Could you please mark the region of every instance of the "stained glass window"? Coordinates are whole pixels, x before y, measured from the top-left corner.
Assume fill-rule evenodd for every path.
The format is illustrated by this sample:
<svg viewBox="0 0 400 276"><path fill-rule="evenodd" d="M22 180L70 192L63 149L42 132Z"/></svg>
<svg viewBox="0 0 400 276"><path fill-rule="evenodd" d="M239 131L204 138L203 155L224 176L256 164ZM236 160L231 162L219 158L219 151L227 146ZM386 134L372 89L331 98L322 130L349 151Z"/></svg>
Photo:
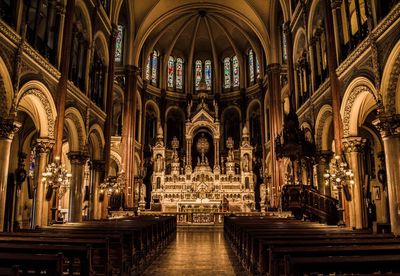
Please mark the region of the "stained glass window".
<svg viewBox="0 0 400 276"><path fill-rule="evenodd" d="M183 60L181 58L177 58L176 63L176 88L179 89L183 89Z"/></svg>
<svg viewBox="0 0 400 276"><path fill-rule="evenodd" d="M233 70L233 87L238 87L240 82L239 73L239 64L237 56L235 56L232 58Z"/></svg>
<svg viewBox="0 0 400 276"><path fill-rule="evenodd" d="M115 53L115 62L121 62L122 60L123 42L123 32L124 30L123 25L118 25L118 33L116 38Z"/></svg>
<svg viewBox="0 0 400 276"><path fill-rule="evenodd" d="M224 87L225 89L229 89L231 86L231 69L230 58L228 57L227 56L224 60Z"/></svg>
<svg viewBox="0 0 400 276"><path fill-rule="evenodd" d="M260 77L260 66L257 56L256 58L256 78L259 79Z"/></svg>
<svg viewBox="0 0 400 276"><path fill-rule="evenodd" d="M158 60L158 55L157 51L154 50L153 55L152 53L151 68L151 80L153 84L157 84L157 80Z"/></svg>
<svg viewBox="0 0 400 276"><path fill-rule="evenodd" d="M168 74L167 78L168 82L168 86L169 88L173 88L174 86L174 70L175 72L174 63L174 58L171 56L170 55L168 62Z"/></svg>
<svg viewBox="0 0 400 276"><path fill-rule="evenodd" d="M250 83L253 83L254 81L254 56L253 51L251 48L249 51L248 58L249 74L249 79Z"/></svg>
<svg viewBox="0 0 400 276"><path fill-rule="evenodd" d="M205 79L207 90L211 90L212 82L212 73L211 62L210 60L206 60L205 63Z"/></svg>
<svg viewBox="0 0 400 276"><path fill-rule="evenodd" d="M149 56L147 60L145 74L145 78L146 80L150 80L150 73L151 61L151 57Z"/></svg>
<svg viewBox="0 0 400 276"><path fill-rule="evenodd" d="M202 78L202 62L200 60L196 60L195 65L195 89L198 90L199 88L199 84Z"/></svg>
<svg viewBox="0 0 400 276"><path fill-rule="evenodd" d="M281 40L282 46L282 61L285 65L287 62L287 44L286 37L284 31L284 24L282 24L281 29L281 34L282 42Z"/></svg>

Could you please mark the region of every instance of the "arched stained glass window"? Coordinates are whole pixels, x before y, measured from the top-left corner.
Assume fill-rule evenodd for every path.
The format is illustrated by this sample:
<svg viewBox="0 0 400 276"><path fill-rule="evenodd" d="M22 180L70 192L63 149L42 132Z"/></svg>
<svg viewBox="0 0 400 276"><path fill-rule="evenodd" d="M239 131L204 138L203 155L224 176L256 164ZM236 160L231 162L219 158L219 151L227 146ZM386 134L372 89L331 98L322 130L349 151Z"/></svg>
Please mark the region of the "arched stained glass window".
<svg viewBox="0 0 400 276"><path fill-rule="evenodd" d="M169 88L173 88L174 86L174 70L175 72L174 63L174 59L171 55L168 60L168 74L167 78L168 82L168 86Z"/></svg>
<svg viewBox="0 0 400 276"><path fill-rule="evenodd" d="M176 89L183 89L183 60L181 58L177 58L176 63Z"/></svg>
<svg viewBox="0 0 400 276"><path fill-rule="evenodd" d="M118 31L116 39L115 58L115 62L121 62L122 60L123 42L123 36L124 30L123 25L118 25Z"/></svg>
<svg viewBox="0 0 400 276"><path fill-rule="evenodd" d="M240 82L239 77L239 64L237 56L235 56L232 58L233 72L233 87L238 87Z"/></svg>
<svg viewBox="0 0 400 276"><path fill-rule="evenodd" d="M151 60L151 56L149 56L147 60L145 72L145 78L146 80L150 80L150 74Z"/></svg>
<svg viewBox="0 0 400 276"><path fill-rule="evenodd" d="M207 90L211 90L212 84L212 71L211 62L210 60L206 60L205 63L205 81L207 89Z"/></svg>
<svg viewBox="0 0 400 276"><path fill-rule="evenodd" d="M158 73L157 75L158 67L158 54L156 50L155 49L152 55L151 66L151 80L153 84L157 84L157 79Z"/></svg>
<svg viewBox="0 0 400 276"><path fill-rule="evenodd" d="M230 58L228 57L227 56L224 60L224 88L229 89L231 86L231 69Z"/></svg>
<svg viewBox="0 0 400 276"><path fill-rule="evenodd" d="M260 66L257 56L256 58L256 78L259 79L260 77Z"/></svg>
<svg viewBox="0 0 400 276"><path fill-rule="evenodd" d="M249 74L249 79L250 83L253 83L254 81L254 56L253 51L251 48L249 51L248 58Z"/></svg>
<svg viewBox="0 0 400 276"><path fill-rule="evenodd" d="M196 60L195 65L195 89L198 90L199 88L199 84L202 78L202 62L200 60Z"/></svg>

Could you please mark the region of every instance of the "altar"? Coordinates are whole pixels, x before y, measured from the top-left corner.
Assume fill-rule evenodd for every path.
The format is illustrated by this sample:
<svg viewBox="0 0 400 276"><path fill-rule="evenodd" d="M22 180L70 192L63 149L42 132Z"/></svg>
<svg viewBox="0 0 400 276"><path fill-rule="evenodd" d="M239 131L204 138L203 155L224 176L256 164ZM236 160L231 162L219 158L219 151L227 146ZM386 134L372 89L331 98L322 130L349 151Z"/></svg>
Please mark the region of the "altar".
<svg viewBox="0 0 400 276"><path fill-rule="evenodd" d="M255 210L254 191L254 181L255 177L252 169L253 149L249 141L249 132L246 126L243 128L240 146L235 148L235 141L230 137L225 141L227 152L225 156L221 156L220 145L221 132L218 117L218 107L215 102L212 112L207 105L204 96L194 113L189 115L185 127L185 139L184 144L185 156L178 156L178 150L181 142L175 136L171 142L171 148L167 148L164 143L164 137L162 127L158 127L156 145L152 148L153 164L153 174L151 178L152 189L151 194L151 211L187 213L246 212L251 212ZM141 205L143 210L144 198L141 198Z"/></svg>

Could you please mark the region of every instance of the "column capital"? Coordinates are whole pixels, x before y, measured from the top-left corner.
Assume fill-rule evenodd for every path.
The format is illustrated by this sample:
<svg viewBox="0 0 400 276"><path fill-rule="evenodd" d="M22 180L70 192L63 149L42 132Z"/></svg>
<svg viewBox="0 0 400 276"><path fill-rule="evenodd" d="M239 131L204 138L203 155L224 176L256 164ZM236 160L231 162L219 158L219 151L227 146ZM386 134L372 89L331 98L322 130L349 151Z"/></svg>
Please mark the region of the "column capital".
<svg viewBox="0 0 400 276"><path fill-rule="evenodd" d="M332 10L335 10L340 8L343 0L331 0L331 6Z"/></svg>
<svg viewBox="0 0 400 276"><path fill-rule="evenodd" d="M347 137L342 139L343 146L345 151L350 153L351 152L361 152L365 146L367 141L365 138L359 137Z"/></svg>
<svg viewBox="0 0 400 276"><path fill-rule="evenodd" d="M333 157L333 153L331 151L327 150L322 150L318 152L317 155L319 162L319 163L324 164L328 164L332 158Z"/></svg>
<svg viewBox="0 0 400 276"><path fill-rule="evenodd" d="M91 163L91 169L97 172L104 172L105 170L105 161L103 160L92 160Z"/></svg>
<svg viewBox="0 0 400 276"><path fill-rule="evenodd" d="M126 65L125 68L126 75L138 75L140 72L141 71L139 67L135 65Z"/></svg>
<svg viewBox="0 0 400 276"><path fill-rule="evenodd" d="M4 119L0 118L0 139L7 139L12 140L14 136L15 133L17 133L22 125L21 123L16 121L12 118L8 118Z"/></svg>
<svg viewBox="0 0 400 276"><path fill-rule="evenodd" d="M372 122L374 126L378 129L383 139L384 138L400 135L400 114L396 114L394 115L382 115Z"/></svg>
<svg viewBox="0 0 400 276"><path fill-rule="evenodd" d="M271 63L273 64L268 64L266 69L267 73L271 72L272 73L280 73L281 65L278 63Z"/></svg>
<svg viewBox="0 0 400 276"><path fill-rule="evenodd" d="M85 163L89 158L87 154L83 152L79 151L70 151L67 155L70 160L71 164L78 165L84 165Z"/></svg>
<svg viewBox="0 0 400 276"><path fill-rule="evenodd" d="M55 140L50 138L38 138L35 143L35 147L38 153L49 153L55 144Z"/></svg>

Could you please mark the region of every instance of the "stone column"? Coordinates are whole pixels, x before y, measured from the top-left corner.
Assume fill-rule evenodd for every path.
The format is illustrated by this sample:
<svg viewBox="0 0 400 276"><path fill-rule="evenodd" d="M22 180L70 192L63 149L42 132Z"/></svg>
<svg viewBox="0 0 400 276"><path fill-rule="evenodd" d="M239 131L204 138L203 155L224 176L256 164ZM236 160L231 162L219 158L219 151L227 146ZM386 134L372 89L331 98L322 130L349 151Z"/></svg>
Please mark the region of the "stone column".
<svg viewBox="0 0 400 276"><path fill-rule="evenodd" d="M42 176L43 172L45 172L50 152L54 145L54 140L47 138L38 138L36 142L35 148L38 155L37 158L37 162L38 166L37 175L35 178L36 195L35 199L35 222L32 224L35 226L46 226L49 221L49 212L50 208L49 203L46 199L46 194L47 188L46 184L43 180Z"/></svg>
<svg viewBox="0 0 400 276"><path fill-rule="evenodd" d="M68 222L81 222L82 218L83 196L82 191L84 179L84 166L87 160L87 156L81 152L69 152L68 157L71 163L71 172L72 176L70 186L69 211L69 217Z"/></svg>
<svg viewBox="0 0 400 276"><path fill-rule="evenodd" d="M112 133L111 132L112 127L113 111L113 95L114 73L114 69L116 45L116 41L118 33L118 27L113 24L111 34L109 50L109 68L107 78L107 92L106 113L107 117L106 118L104 133L104 137L105 141L104 150L105 167L106 177L108 176L109 172L110 162L111 140Z"/></svg>
<svg viewBox="0 0 400 276"><path fill-rule="evenodd" d="M352 190L352 201L349 206L354 209L354 222L350 221L350 224L353 225L357 229L361 229L366 227L366 220L365 207L363 195L363 183L364 179L363 164L363 150L366 143L366 139L359 137L348 137L343 139L343 146L349 158L350 162L350 167L354 174L354 183L353 188L349 185L350 190Z"/></svg>
<svg viewBox="0 0 400 276"><path fill-rule="evenodd" d="M269 101L270 115L271 142L270 147L272 167L272 199L273 199L271 203L272 207L278 207L280 202L279 195L280 188L283 184L283 181L280 163L276 156L274 139L281 132L282 128L282 110L281 97L280 74L280 64L270 64L267 69Z"/></svg>
<svg viewBox="0 0 400 276"><path fill-rule="evenodd" d="M75 0L68 0L66 6L66 11L65 20L63 28L63 41L61 51L61 56L64 57L61 61L60 66L60 71L61 75L57 85L56 94L56 99L57 115L55 125L56 130L55 133L56 138L55 145L55 149L54 156L59 157L61 156L62 150L63 133L65 113L65 105L67 90L68 81L68 77L70 62L71 47L72 35L73 19L73 15L75 4Z"/></svg>
<svg viewBox="0 0 400 276"><path fill-rule="evenodd" d="M7 189L8 172L10 157L11 145L14 134L18 131L21 126L21 124L13 121L12 119L0 119L0 180L0 231L3 231L4 223L5 209L5 205Z"/></svg>
<svg viewBox="0 0 400 276"><path fill-rule="evenodd" d="M125 172L126 178L126 189L125 187L126 200L128 207L134 207L134 201L135 195L134 182L135 152L135 140L136 108L137 76L139 72L138 67L129 65L126 68L126 77L125 96L124 105L123 124L123 128L122 141L124 150L123 163L123 168Z"/></svg>
<svg viewBox="0 0 400 276"><path fill-rule="evenodd" d="M373 123L380 132L383 140L384 146L385 157L387 177L389 204L390 219L391 225L391 230L396 236L400 235L400 170L400 115L398 114L393 116L383 115L379 116Z"/></svg>
<svg viewBox="0 0 400 276"><path fill-rule="evenodd" d="M101 219L101 212L102 206L105 202L99 202L99 195L100 197L99 188L100 184L102 180L102 174L103 176L105 170L104 166L105 164L103 160L92 160L91 165L92 163L91 169L93 177L92 178L90 197L89 214L89 219L91 220L95 219L96 220Z"/></svg>

